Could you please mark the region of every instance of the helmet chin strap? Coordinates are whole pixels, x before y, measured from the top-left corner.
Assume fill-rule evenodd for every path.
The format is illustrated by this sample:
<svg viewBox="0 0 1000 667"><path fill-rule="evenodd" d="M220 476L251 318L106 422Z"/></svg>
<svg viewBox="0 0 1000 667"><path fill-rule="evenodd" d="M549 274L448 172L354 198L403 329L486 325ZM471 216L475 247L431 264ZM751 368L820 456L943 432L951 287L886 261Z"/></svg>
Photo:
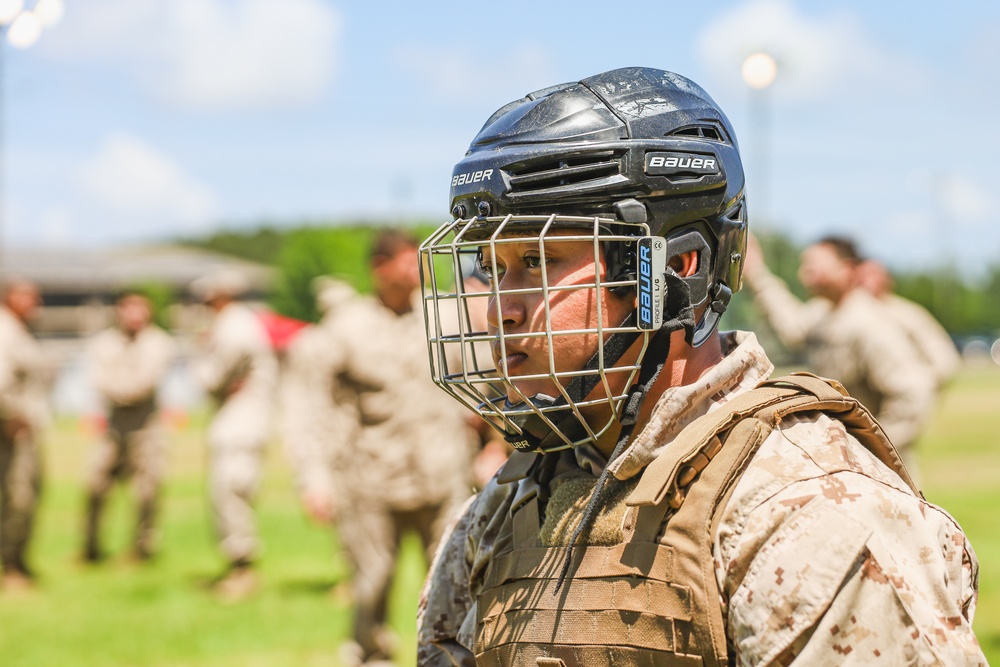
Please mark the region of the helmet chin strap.
<svg viewBox="0 0 1000 667"><path fill-rule="evenodd" d="M562 434L572 442L577 442L588 437L588 428L579 418L567 398L574 403L583 401L600 380L599 374L595 373L574 377L565 389L565 393L555 397L539 393L529 398L530 404L546 415L552 425L537 412L510 417L520 431L505 431L505 438L516 450L547 452L571 447L558 433ZM605 364L614 366L638 337L638 332L621 332L610 335L603 346L603 356ZM602 355L595 353L581 370L588 371L597 370ZM636 316L633 311L622 324L622 327L635 327ZM505 409L516 409L517 405L505 398Z"/></svg>
<svg viewBox="0 0 1000 667"><path fill-rule="evenodd" d="M690 292L688 284L671 271L665 273L668 285L665 307L670 308L667 312L677 313L674 318L663 323L661 329L655 333L640 367L639 379L631 389L620 420L623 428L615 447L608 460L608 464L617 459L625 449L634 429L646 395L658 379L669 355L671 336L674 331L684 329L686 341L690 344L695 333L696 324L693 308L690 303ZM599 499L610 477L610 465L605 465L599 477L583 514L569 541L567 550L553 594L557 594L569 572L573 559L573 553L576 545L584 533L589 534L596 514Z"/></svg>
<svg viewBox="0 0 1000 667"><path fill-rule="evenodd" d="M547 452L571 447L559 433L574 443L587 438L590 429L580 419L567 400L567 395L573 403L584 401L600 380L600 376L597 372L576 377L566 386L565 395L554 397L544 394L536 394L528 400L548 417L548 421L536 412L510 417L520 431L505 431L505 438L517 450ZM693 309L690 303L690 289L688 283L669 270L664 275L667 284L664 312L677 313L672 319L665 321L652 338L641 363L637 382L632 386L619 419L623 426L619 446L630 437L646 394L658 378L668 356L671 333L684 328L686 341L691 344L696 327ZM615 365L638 337L639 332L618 332L610 335L604 345L603 356L605 366ZM582 370L596 370L600 364L601 354L595 353ZM631 312L621 327L634 327L636 320L636 312ZM517 405L505 399L505 409L515 409Z"/></svg>

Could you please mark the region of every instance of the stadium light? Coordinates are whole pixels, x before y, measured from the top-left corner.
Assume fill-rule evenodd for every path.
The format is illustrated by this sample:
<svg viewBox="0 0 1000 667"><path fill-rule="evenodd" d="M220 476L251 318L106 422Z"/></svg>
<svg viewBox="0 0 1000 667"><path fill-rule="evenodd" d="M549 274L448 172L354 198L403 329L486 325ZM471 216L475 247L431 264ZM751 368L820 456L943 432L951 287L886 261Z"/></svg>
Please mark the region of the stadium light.
<svg viewBox="0 0 1000 667"><path fill-rule="evenodd" d="M749 121L756 146L755 168L751 177L756 185L754 195L757 209L761 214L759 219L763 222L768 223L772 214L770 207L770 89L778 75L778 64L774 56L765 52L757 52L750 55L743 61L741 71L743 80L750 89L750 115Z"/></svg>
<svg viewBox="0 0 1000 667"><path fill-rule="evenodd" d="M24 49L28 48L36 43L41 35L43 24L39 17L32 11L22 11L13 21L10 25L7 31L7 40L14 48Z"/></svg>
<svg viewBox="0 0 1000 667"><path fill-rule="evenodd" d="M38 0L33 10L38 17L44 27L48 28L53 26L61 20L65 9L63 0Z"/></svg>
<svg viewBox="0 0 1000 667"><path fill-rule="evenodd" d="M0 26L6 25L12 22L21 12L24 8L24 0L0 0Z"/></svg>
<svg viewBox="0 0 1000 667"><path fill-rule="evenodd" d="M747 57L744 61L742 67L742 76L745 83L753 89L762 90L767 88L773 84L777 76L778 66L774 57L766 52L758 52Z"/></svg>
<svg viewBox="0 0 1000 667"><path fill-rule="evenodd" d="M0 0L0 37L4 37L11 46L20 49L28 48L37 42L44 28L55 24L62 18L64 11L63 0L37 0L31 10L25 9L25 0ZM0 267L4 265L3 256L6 247L3 241L6 224L5 176L6 172L5 157L5 102L4 93L5 45L0 39Z"/></svg>

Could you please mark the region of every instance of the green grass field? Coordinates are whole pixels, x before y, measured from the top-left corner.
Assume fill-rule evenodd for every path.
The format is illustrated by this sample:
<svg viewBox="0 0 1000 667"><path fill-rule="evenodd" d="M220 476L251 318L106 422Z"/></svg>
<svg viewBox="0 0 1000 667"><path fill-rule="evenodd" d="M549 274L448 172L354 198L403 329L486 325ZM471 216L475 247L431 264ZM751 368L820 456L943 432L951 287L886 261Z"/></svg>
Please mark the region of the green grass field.
<svg viewBox="0 0 1000 667"><path fill-rule="evenodd" d="M82 567L77 560L82 512L82 478L91 439L78 422L61 422L46 441L47 486L32 555L42 578L40 590L23 594L0 594L0 663L5 667L97 667L155 665L186 667L228 667L337 666L337 646L350 634L350 601L335 587L350 575L339 555L335 535L308 523L300 512L282 453L276 446L268 454L266 480L259 501L262 534L267 546L262 562L262 589L256 598L238 605L221 604L208 593L205 585L223 566L213 546L203 486L204 450L200 437L202 424L197 421L174 433L170 478L163 505L163 547L160 559L140 567L117 555L98 567ZM922 444L926 496L949 510L968 532L981 561L981 593L975 630L991 662L1000 664L1000 535L995 510L1000 506L1000 367L967 369L947 393ZM408 542L393 596L393 622L400 638L399 665L415 663L414 616L424 565L416 544ZM125 550L131 525L129 498L119 491L108 513L108 546L119 554Z"/></svg>

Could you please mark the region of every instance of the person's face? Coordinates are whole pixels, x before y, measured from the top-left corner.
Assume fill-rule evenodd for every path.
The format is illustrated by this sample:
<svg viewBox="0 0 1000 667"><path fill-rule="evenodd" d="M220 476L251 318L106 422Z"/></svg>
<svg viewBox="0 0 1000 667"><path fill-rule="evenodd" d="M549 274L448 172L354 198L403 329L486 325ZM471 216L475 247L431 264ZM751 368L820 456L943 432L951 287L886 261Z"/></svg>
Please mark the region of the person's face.
<svg viewBox="0 0 1000 667"><path fill-rule="evenodd" d="M828 244L820 243L807 247L802 254L798 275L800 282L810 294L834 300L838 300L854 287L856 279L856 271L854 266L840 257L834 248Z"/></svg>
<svg viewBox="0 0 1000 667"><path fill-rule="evenodd" d="M120 300L115 308L119 324L122 330L130 334L136 334L150 323L151 311L149 303L145 298L135 295L129 295Z"/></svg>
<svg viewBox="0 0 1000 667"><path fill-rule="evenodd" d="M862 263L858 268L858 279L859 285L875 296L881 298L891 291L892 287L892 279L886 268L876 261L869 260Z"/></svg>
<svg viewBox="0 0 1000 667"><path fill-rule="evenodd" d="M418 258L418 249L414 247L403 247L391 258L382 259L373 269L376 286L380 291L389 290L400 293L409 294L420 286L420 278Z"/></svg>
<svg viewBox="0 0 1000 667"><path fill-rule="evenodd" d="M33 319L37 313L38 308L41 304L41 298L38 290L33 285L19 284L9 288L5 298L5 302L10 311L23 321L29 321Z"/></svg>
<svg viewBox="0 0 1000 667"><path fill-rule="evenodd" d="M561 394L554 380L548 376L554 365L555 372L580 371L603 343L596 331L599 323L604 327L619 327L636 305L634 295L618 296L603 288L599 293L594 286L597 272L604 280L606 268L603 259L595 266L593 241L563 241L548 236L545 245L545 264L548 288L581 286L577 289L549 291L548 312L541 288L543 284L539 241L535 238L496 245L495 256L487 245L482 251L483 269L488 276L495 266L499 281L499 322L496 297L490 299L487 313L488 331L494 335L502 328L505 344L493 343L494 361L499 372L508 379L508 399L513 403L523 402L521 396L511 385L528 397L541 393L556 397ZM609 377L613 392L618 392L626 374L614 373ZM546 332L546 321L552 333L551 344L547 336L530 337L526 335ZM582 329L589 331L563 335L558 333ZM544 377L531 379L517 377L536 374ZM561 378L561 385L567 386L572 378ZM594 392L605 393L600 383ZM512 294L509 290L532 290Z"/></svg>

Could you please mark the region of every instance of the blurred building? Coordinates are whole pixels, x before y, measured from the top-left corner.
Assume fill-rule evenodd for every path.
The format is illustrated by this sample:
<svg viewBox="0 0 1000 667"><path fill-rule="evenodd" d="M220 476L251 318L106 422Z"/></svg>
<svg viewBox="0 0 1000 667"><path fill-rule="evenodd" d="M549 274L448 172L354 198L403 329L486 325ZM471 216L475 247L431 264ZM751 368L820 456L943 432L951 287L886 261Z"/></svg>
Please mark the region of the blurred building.
<svg viewBox="0 0 1000 667"><path fill-rule="evenodd" d="M171 303L166 313L166 324L179 341L180 355L167 380L165 404L188 408L201 398L187 381L184 366L193 349L193 337L207 326L210 313L189 291L191 281L225 267L233 268L244 274L250 287L247 300L261 302L269 295L274 273L271 267L196 248L164 245L157 246L106 248L6 249L0 269L0 280L12 277L26 278L39 286L44 303L39 316L32 326L47 351L60 368L53 401L57 412L83 413L95 410L95 397L87 382L83 356L85 339L113 323L115 298L122 289L153 286L171 295Z"/></svg>
<svg viewBox="0 0 1000 667"><path fill-rule="evenodd" d="M196 329L203 318L202 308L189 292L188 287L194 279L224 267L236 268L246 276L251 288L249 300L262 299L269 291L273 270L266 266L199 249L167 245L105 249L31 249L6 251L0 271L0 278L18 277L30 280L39 286L45 302L42 312L33 328L44 338L61 337L74 338L92 333L111 323L115 295L122 289L145 285L154 285L168 289L173 293L175 303L169 314L171 327L180 333Z"/></svg>

